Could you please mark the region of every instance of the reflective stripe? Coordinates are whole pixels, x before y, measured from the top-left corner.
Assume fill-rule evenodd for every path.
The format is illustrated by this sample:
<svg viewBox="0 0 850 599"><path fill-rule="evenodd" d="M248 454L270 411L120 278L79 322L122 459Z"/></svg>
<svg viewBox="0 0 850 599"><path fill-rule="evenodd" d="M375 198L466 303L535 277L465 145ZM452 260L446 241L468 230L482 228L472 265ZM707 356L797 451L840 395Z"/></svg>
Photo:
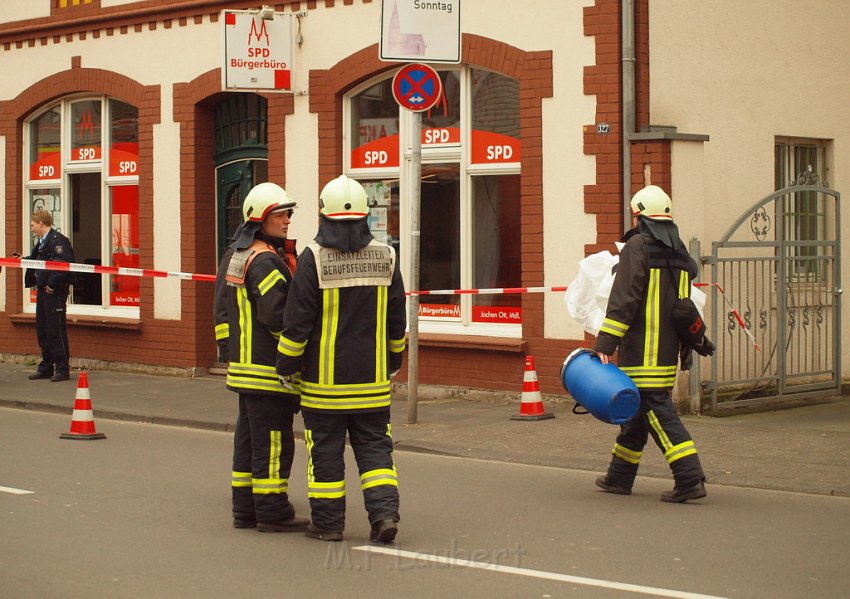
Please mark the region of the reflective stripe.
<svg viewBox="0 0 850 599"><path fill-rule="evenodd" d="M670 465L677 460L687 456L696 454L697 452L693 441L689 440L674 446L665 452L665 457Z"/></svg>
<svg viewBox="0 0 850 599"><path fill-rule="evenodd" d="M265 495L288 493L288 479L274 478L267 479L252 479L253 494Z"/></svg>
<svg viewBox="0 0 850 599"><path fill-rule="evenodd" d="M604 332L620 338L624 336L629 329L629 325L622 323L606 317L603 322L599 332Z"/></svg>
<svg viewBox="0 0 850 599"><path fill-rule="evenodd" d="M247 290L243 287L236 287L236 298L239 314L240 340L240 352L239 361L249 363L252 361L252 342L251 338L252 330L252 324L251 305L248 299Z"/></svg>
<svg viewBox="0 0 850 599"><path fill-rule="evenodd" d="M301 406L317 409L358 409L389 406L390 402L390 396L391 385L389 380L373 383L334 385L325 385L308 381L301 381Z"/></svg>
<svg viewBox="0 0 850 599"><path fill-rule="evenodd" d="M669 366L620 366L621 370L630 377L638 388L645 388L662 389L672 387L675 383L677 365L671 365Z"/></svg>
<svg viewBox="0 0 850 599"><path fill-rule="evenodd" d="M384 286L376 287L376 316L375 339L375 380L378 381L387 379L387 340L386 323L388 288Z"/></svg>
<svg viewBox="0 0 850 599"><path fill-rule="evenodd" d="M656 366L658 358L660 313L660 291L659 287L660 277L660 269L650 269L649 281L647 289L647 294L645 310L645 328L644 351L643 363L648 366Z"/></svg>
<svg viewBox="0 0 850 599"><path fill-rule="evenodd" d="M650 410L647 415L650 425L656 432L666 456L668 451L673 447L673 445L666 433L663 429L654 411Z"/></svg>
<svg viewBox="0 0 850 599"><path fill-rule="evenodd" d="M281 436L282 434L280 430L270 430L269 433L270 446L269 457L269 479L279 479L280 475Z"/></svg>
<svg viewBox="0 0 850 599"><path fill-rule="evenodd" d="M285 281L285 277L277 270L272 270L258 285L258 289L260 292L261 296L263 296L270 290L271 290L277 281Z"/></svg>
<svg viewBox="0 0 850 599"><path fill-rule="evenodd" d="M690 286L689 275L686 271L682 270L680 273L679 281L678 294L679 298L686 298L690 297Z"/></svg>
<svg viewBox="0 0 850 599"><path fill-rule="evenodd" d="M362 490L382 485L398 486L398 478L395 466L391 469L378 469L365 472L360 476L361 486Z"/></svg>
<svg viewBox="0 0 850 599"><path fill-rule="evenodd" d="M229 323L223 323L215 326L215 336L216 340L220 340L225 339L229 337Z"/></svg>
<svg viewBox="0 0 850 599"><path fill-rule="evenodd" d="M616 443L612 451L613 455L623 460L633 464L639 464L642 455L642 451L634 451Z"/></svg>
<svg viewBox="0 0 850 599"><path fill-rule="evenodd" d="M406 346L406 338L399 339L389 339L389 351L393 353L400 353L404 351Z"/></svg>
<svg viewBox="0 0 850 599"><path fill-rule="evenodd" d="M235 488L244 488L251 487L252 476L252 472L246 472L232 471L232 477L231 486Z"/></svg>
<svg viewBox="0 0 850 599"><path fill-rule="evenodd" d="M312 430L305 428L304 437L308 455L307 470L308 496L310 498L337 499L345 496L345 481L323 482L317 482L315 479L312 451L315 444L312 435Z"/></svg>
<svg viewBox="0 0 850 599"><path fill-rule="evenodd" d="M248 364L232 362L228 365L226 384L231 387L285 394L298 394L297 390L301 380L297 376L290 381L295 391L285 389L280 382L276 372L275 367L258 364Z"/></svg>
<svg viewBox="0 0 850 599"><path fill-rule="evenodd" d="M320 383L327 385L333 384L334 379L335 345L338 325L339 311L339 289L323 289L323 304L322 327L319 351L319 371L318 378Z"/></svg>
<svg viewBox="0 0 850 599"><path fill-rule="evenodd" d="M280 338L277 346L278 352L291 357L299 357L304 353L307 342L307 340L301 342L297 342L284 336L285 335L280 334Z"/></svg>

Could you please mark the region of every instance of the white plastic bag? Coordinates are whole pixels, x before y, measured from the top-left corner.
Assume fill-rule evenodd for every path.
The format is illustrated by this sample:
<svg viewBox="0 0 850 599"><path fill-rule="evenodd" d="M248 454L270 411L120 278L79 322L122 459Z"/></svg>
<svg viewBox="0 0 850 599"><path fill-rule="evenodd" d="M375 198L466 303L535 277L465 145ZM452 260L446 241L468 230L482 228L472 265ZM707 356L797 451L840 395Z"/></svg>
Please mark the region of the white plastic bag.
<svg viewBox="0 0 850 599"><path fill-rule="evenodd" d="M602 325L606 312L607 304L614 278L611 268L618 263L619 257L612 255L609 251L605 250L589 256L579 262L579 267L576 279L570 283L564 297L569 315L582 325L585 331L593 335L597 335Z"/></svg>

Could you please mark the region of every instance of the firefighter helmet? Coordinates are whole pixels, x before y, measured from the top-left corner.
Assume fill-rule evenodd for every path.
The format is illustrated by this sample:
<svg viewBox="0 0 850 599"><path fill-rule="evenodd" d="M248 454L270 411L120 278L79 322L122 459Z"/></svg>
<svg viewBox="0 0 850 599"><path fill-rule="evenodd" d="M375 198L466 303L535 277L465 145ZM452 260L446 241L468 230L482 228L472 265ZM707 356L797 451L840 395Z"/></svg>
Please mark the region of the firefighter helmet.
<svg viewBox="0 0 850 599"><path fill-rule="evenodd" d="M634 216L641 215L649 219L657 221L668 221L672 220L672 201L670 197L664 190L657 186L653 185L649 185L635 193L630 202L630 207L631 211Z"/></svg>
<svg viewBox="0 0 850 599"><path fill-rule="evenodd" d="M283 209L292 209L296 208L296 203L284 189L275 183L265 182L254 186L247 195L243 203L243 215L245 222L251 222L262 223L271 212Z"/></svg>
<svg viewBox="0 0 850 599"><path fill-rule="evenodd" d="M330 220L352 220L365 218L368 214L369 210L366 191L359 182L342 174L328 183L322 190L320 196L320 213Z"/></svg>

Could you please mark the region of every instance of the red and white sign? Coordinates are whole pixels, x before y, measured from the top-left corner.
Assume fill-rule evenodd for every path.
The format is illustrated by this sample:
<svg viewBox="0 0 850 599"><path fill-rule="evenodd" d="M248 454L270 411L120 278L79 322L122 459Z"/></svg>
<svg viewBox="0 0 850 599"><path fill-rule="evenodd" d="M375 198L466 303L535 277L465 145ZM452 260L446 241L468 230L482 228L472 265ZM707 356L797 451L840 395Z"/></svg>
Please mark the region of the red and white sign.
<svg viewBox="0 0 850 599"><path fill-rule="evenodd" d="M362 145L351 152L351 168L378 168L399 167L399 134L383 137Z"/></svg>
<svg viewBox="0 0 850 599"><path fill-rule="evenodd" d="M138 176L138 142L119 142L113 144L110 150L109 176Z"/></svg>
<svg viewBox="0 0 850 599"><path fill-rule="evenodd" d="M522 307L480 306L473 306L473 313L472 318L473 322L520 324L522 323Z"/></svg>
<svg viewBox="0 0 850 599"><path fill-rule="evenodd" d="M37 181L59 179L61 171L61 158L59 148L55 148L48 152L39 152L37 160L30 165L30 181Z"/></svg>
<svg viewBox="0 0 850 599"><path fill-rule="evenodd" d="M520 140L506 135L484 131L472 130L472 140L471 163L476 164L515 163L521 162L521 145Z"/></svg>
<svg viewBox="0 0 850 599"><path fill-rule="evenodd" d="M461 318L461 308L459 304L419 304L419 317L426 317Z"/></svg>
<svg viewBox="0 0 850 599"><path fill-rule="evenodd" d="M222 15L223 33L224 64L222 70L222 86L225 91L250 90L260 90L284 92L292 90L292 14L274 13L274 19L263 19L257 16L255 11L232 11L224 10Z"/></svg>

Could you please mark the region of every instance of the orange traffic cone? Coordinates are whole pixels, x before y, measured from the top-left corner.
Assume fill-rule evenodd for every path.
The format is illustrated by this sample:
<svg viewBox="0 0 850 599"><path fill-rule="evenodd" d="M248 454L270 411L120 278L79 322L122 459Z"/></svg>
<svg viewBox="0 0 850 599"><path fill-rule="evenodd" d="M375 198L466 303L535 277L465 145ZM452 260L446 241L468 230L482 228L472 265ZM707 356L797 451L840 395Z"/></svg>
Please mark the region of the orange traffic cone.
<svg viewBox="0 0 850 599"><path fill-rule="evenodd" d="M511 417L512 420L541 420L554 418L554 414L545 412L536 372L532 355L526 357L523 385L521 400L520 413Z"/></svg>
<svg viewBox="0 0 850 599"><path fill-rule="evenodd" d="M65 439L91 440L102 439L106 438L105 434L96 432L91 405L91 401L87 378L87 373L84 371L80 373L78 383L71 423L69 432L60 434L60 438Z"/></svg>

